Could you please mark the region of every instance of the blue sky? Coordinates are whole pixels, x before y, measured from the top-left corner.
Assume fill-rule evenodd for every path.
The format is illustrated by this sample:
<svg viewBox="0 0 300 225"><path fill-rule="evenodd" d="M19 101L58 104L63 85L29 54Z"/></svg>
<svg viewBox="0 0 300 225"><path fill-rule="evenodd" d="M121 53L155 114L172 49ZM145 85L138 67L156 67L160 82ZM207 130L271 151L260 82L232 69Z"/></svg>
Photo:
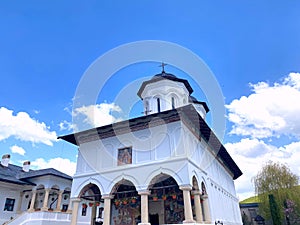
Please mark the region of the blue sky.
<svg viewBox="0 0 300 225"><path fill-rule="evenodd" d="M299 1L218 1L214 3L207 1L85 1L30 1L1 1L0 6L0 25L1 29L0 42L0 144L1 154L10 153L12 162L20 165L25 160L30 160L35 168L54 166L71 173L76 161L77 148L67 143L54 141L57 136L69 133L68 126L71 121L72 100L81 77L92 62L109 50L126 43L144 40L159 40L173 42L189 49L200 57L212 70L221 87L227 107L227 127L224 143L245 174L240 180L236 182L238 195L241 199L252 194L253 188L249 177L256 175L258 164L262 165L268 159L288 163L296 174L300 175L300 168L293 159L299 154L299 127L297 127L297 117L300 113L297 100L300 84L300 26ZM116 73L103 89L97 102L99 111L103 114L118 109L113 103L115 97L124 86L134 80L161 72L157 63L144 63L130 66ZM195 88L195 96L200 99L204 98L200 90ZM165 68L169 72L179 72L170 66ZM139 105L131 115L139 115Z"/></svg>

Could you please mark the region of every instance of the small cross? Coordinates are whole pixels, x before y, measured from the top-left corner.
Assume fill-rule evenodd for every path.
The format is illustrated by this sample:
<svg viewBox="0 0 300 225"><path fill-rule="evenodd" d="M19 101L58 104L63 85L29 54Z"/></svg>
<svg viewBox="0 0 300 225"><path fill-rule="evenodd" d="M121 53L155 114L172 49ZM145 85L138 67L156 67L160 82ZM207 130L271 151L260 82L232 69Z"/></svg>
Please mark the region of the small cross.
<svg viewBox="0 0 300 225"><path fill-rule="evenodd" d="M160 66L158 67L162 67L162 73L166 72L165 71L164 69L166 65L169 65L167 64L163 62L162 62Z"/></svg>

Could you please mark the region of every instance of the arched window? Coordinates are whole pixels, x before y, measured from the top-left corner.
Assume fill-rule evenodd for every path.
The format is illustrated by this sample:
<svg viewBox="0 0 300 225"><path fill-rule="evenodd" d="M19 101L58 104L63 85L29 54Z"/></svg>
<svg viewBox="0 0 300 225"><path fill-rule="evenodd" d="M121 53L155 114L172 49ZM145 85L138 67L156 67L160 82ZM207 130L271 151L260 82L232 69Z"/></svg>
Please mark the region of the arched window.
<svg viewBox="0 0 300 225"><path fill-rule="evenodd" d="M175 109L175 100L173 96L171 99L172 109Z"/></svg>
<svg viewBox="0 0 300 225"><path fill-rule="evenodd" d="M148 115L150 111L149 110L149 101L146 101L145 104L145 115Z"/></svg>
<svg viewBox="0 0 300 225"><path fill-rule="evenodd" d="M161 109L160 108L160 98L157 98L157 110L159 113Z"/></svg>

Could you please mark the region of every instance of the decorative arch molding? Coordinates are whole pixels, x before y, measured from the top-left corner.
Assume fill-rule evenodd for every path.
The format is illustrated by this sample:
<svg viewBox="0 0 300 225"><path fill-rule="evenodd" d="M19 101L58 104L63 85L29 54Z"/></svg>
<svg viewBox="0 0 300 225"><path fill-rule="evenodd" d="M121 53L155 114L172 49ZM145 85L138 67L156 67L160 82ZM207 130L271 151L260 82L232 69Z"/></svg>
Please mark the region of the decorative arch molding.
<svg viewBox="0 0 300 225"><path fill-rule="evenodd" d="M108 186L106 191L108 192L106 193L102 193L105 194L111 194L114 190L116 184L121 183L126 180L132 183L135 186L136 190L139 185L138 181L132 176L125 174L123 174L119 176L112 180Z"/></svg>
<svg viewBox="0 0 300 225"><path fill-rule="evenodd" d="M194 181L195 183L196 180L197 184L197 188L199 188L194 190L200 190L201 181L198 176L196 172L196 171L193 170L191 174L190 181L190 182L192 185L194 189L195 187ZM194 180L195 178L195 181Z"/></svg>
<svg viewBox="0 0 300 225"><path fill-rule="evenodd" d="M55 184L56 185L52 185L51 188L52 189L60 190L60 187L59 186Z"/></svg>
<svg viewBox="0 0 300 225"><path fill-rule="evenodd" d="M206 189L207 194L209 195L208 190L210 190L210 185L209 181L206 181L210 179L208 178L206 179L205 177L201 176L201 179L197 181L199 182L198 185L199 183L199 188L201 188L202 183L203 183Z"/></svg>
<svg viewBox="0 0 300 225"><path fill-rule="evenodd" d="M176 181L179 186L184 183L180 176L175 172L169 169L160 167L162 168L160 168L158 169L149 174L149 175L146 180L145 185L147 188L148 190L151 185L153 181L157 176L162 175L167 175L171 177Z"/></svg>
<svg viewBox="0 0 300 225"><path fill-rule="evenodd" d="M35 189L36 190L45 189L46 188L44 184L38 184Z"/></svg>
<svg viewBox="0 0 300 225"><path fill-rule="evenodd" d="M104 189L102 185L97 179L93 178L89 178L85 180L78 185L77 184L77 189L76 189L74 194L73 196L79 197L80 193L82 190L82 189L86 187L87 185L92 184L96 185L99 189L102 194Z"/></svg>

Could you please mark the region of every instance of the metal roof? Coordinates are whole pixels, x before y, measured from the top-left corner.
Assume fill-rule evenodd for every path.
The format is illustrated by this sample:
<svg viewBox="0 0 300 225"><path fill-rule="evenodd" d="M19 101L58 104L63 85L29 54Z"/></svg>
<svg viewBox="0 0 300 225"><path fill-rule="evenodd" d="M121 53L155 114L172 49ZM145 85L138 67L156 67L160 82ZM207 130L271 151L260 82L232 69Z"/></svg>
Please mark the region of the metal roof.
<svg viewBox="0 0 300 225"><path fill-rule="evenodd" d="M154 75L150 80L146 81L143 82L139 90L138 91L137 95L141 98L142 98L141 95L146 86L147 85L151 83L157 82L163 80L170 80L183 83L189 92L190 95L193 91L193 90L189 83L186 79L181 79L172 74L168 73L167 73L163 71L162 73Z"/></svg>
<svg viewBox="0 0 300 225"><path fill-rule="evenodd" d="M209 111L209 109L206 103L207 102L198 101L195 97L190 95L189 98L189 103L201 104L204 108L207 114Z"/></svg>
<svg viewBox="0 0 300 225"><path fill-rule="evenodd" d="M19 179L27 179L31 178L44 176L49 175L50 175L67 179L72 180L72 177L55 169L51 168L47 168L49 169L32 170L31 170L28 172L24 172L21 174L19 174Z"/></svg>
<svg viewBox="0 0 300 225"><path fill-rule="evenodd" d="M22 167L11 164L7 164L9 165L6 167L2 165L0 165L0 181L5 182L17 184L22 185L34 185L34 184L28 181L24 180L24 181L19 179L18 176L19 174L24 173L25 173L22 169Z"/></svg>
<svg viewBox="0 0 300 225"><path fill-rule="evenodd" d="M17 184L22 185L31 185L35 186L35 184L30 181L30 178L39 177L43 176L50 175L63 178L65 179L72 180L72 177L59 171L52 168L47 169L35 170L29 170L28 172L24 172L22 167L11 164L7 164L9 165L6 167L2 165L0 165L0 181L4 182Z"/></svg>

